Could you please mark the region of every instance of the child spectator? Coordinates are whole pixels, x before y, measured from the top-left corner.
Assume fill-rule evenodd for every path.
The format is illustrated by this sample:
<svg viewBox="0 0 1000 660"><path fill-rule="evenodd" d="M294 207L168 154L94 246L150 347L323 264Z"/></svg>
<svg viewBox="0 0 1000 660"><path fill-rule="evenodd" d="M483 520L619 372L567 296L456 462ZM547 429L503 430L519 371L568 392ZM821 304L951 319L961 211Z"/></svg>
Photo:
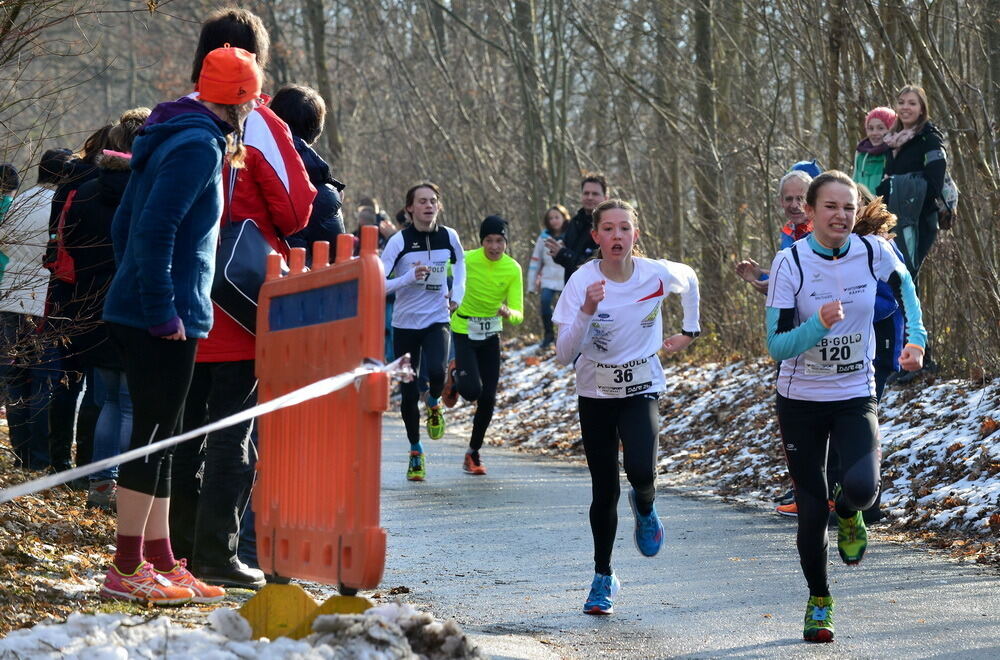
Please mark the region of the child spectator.
<svg viewBox="0 0 1000 660"><path fill-rule="evenodd" d="M322 133L326 111L325 102L316 90L303 85L286 85L277 91L269 105L272 111L287 124L291 132L295 148L305 166L310 181L317 190L308 224L306 228L288 237L289 247L304 247L311 252L311 244L317 241L327 241L333 247L339 234L345 233L343 218L341 193L346 186L332 176L329 166L311 146Z"/></svg>
<svg viewBox="0 0 1000 660"><path fill-rule="evenodd" d="M546 239L551 238L560 241L571 218L565 206L557 204L548 209L543 219L543 229L536 242L531 258L527 277L528 293L541 293L539 303L540 314L543 324L543 339L539 347L545 351L555 340L552 319L552 311L555 300L564 287L565 273L563 266L557 263L545 248Z"/></svg>
<svg viewBox="0 0 1000 660"><path fill-rule="evenodd" d="M868 192L873 192L881 182L883 177L887 158L887 153L890 149L889 145L884 142L884 137L895 123L896 119L896 113L888 107L881 106L873 109L866 115L865 122L866 137L857 144L853 176L853 180L866 188Z"/></svg>

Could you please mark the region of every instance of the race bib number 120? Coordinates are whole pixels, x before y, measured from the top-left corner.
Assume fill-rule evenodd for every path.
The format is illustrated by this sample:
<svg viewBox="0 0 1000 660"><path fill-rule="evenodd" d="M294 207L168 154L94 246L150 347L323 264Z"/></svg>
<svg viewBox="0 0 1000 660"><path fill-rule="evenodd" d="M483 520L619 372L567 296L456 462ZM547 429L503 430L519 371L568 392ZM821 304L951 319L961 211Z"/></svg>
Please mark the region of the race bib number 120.
<svg viewBox="0 0 1000 660"><path fill-rule="evenodd" d="M806 375L822 376L857 372L864 368L866 356L866 350L862 333L833 336L825 337L812 348L804 354L805 362L805 371Z"/></svg>

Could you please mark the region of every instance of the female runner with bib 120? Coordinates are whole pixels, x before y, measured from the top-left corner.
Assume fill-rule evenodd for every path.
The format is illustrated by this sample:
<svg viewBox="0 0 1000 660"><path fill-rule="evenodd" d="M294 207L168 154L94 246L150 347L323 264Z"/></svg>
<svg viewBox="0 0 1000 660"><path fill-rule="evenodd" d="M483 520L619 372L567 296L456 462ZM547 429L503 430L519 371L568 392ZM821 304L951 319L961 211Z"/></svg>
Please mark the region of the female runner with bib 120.
<svg viewBox="0 0 1000 660"><path fill-rule="evenodd" d="M625 473L631 485L629 500L635 519L634 541L642 554L652 558L662 546L664 531L654 508L658 427L658 396L666 384L657 351L677 352L687 347L699 333L699 291L696 273L685 264L632 256L639 233L635 208L622 200L613 199L600 204L594 211L592 235L599 248L599 257L583 265L569 278L552 318L558 327L557 358L562 364L575 363L581 434L592 482L591 525L594 542L595 575L583 611L589 614L611 614L620 583L610 564L617 525L617 505L620 493L618 447L622 442ZM670 292L680 294L683 308L683 331L663 340L661 305Z"/></svg>
<svg viewBox="0 0 1000 660"><path fill-rule="evenodd" d="M890 245L882 237L852 235L858 203L857 185L843 172L829 171L814 179L807 192L805 209L814 233L778 253L773 262L766 309L768 350L781 363L777 379L777 411L783 446L798 505L797 545L809 592L804 622L804 639L811 642L829 642L834 639L833 602L827 577L828 517L826 466L829 444L835 444L841 460L842 476L834 497L838 526L838 551L845 565L859 564L868 544L862 512L875 502L880 482L880 449L873 361L875 350L873 319L877 281L887 281L903 303L908 342L899 356L900 366L911 372L921 367L926 335L912 278Z"/></svg>

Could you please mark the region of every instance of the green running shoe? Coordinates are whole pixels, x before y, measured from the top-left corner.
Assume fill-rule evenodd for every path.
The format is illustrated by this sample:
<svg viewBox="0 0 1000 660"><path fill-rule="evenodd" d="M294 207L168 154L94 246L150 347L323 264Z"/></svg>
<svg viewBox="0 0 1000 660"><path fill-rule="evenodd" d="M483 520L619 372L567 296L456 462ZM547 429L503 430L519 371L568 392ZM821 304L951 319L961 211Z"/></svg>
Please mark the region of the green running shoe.
<svg viewBox="0 0 1000 660"><path fill-rule="evenodd" d="M867 532L862 512L858 511L849 518L842 518L838 516L838 551L843 562L848 565L855 565L860 563L867 547Z"/></svg>
<svg viewBox="0 0 1000 660"><path fill-rule="evenodd" d="M428 408L426 426L427 433L431 439L441 439L444 434L446 426L443 412L440 402L438 405Z"/></svg>
<svg viewBox="0 0 1000 660"><path fill-rule="evenodd" d="M804 620L804 629L803 636L804 640L809 642L826 643L832 642L834 638L834 601L832 596L820 597L811 595L808 600Z"/></svg>
<svg viewBox="0 0 1000 660"><path fill-rule="evenodd" d="M411 481L424 481L426 476L425 463L425 457L423 453L418 451L411 451L409 454L409 460L407 472L407 479Z"/></svg>

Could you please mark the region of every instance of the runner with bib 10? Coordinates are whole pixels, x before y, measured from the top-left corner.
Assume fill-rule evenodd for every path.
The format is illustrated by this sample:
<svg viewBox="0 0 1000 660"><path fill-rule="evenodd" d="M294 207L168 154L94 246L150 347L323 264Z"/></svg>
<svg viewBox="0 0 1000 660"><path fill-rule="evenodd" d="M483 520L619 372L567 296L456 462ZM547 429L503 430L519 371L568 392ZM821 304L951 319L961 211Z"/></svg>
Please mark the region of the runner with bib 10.
<svg viewBox="0 0 1000 660"><path fill-rule="evenodd" d="M620 494L618 458L619 440L623 448L624 468L631 487L629 499L635 519L634 541L643 556L656 556L663 542L664 531L654 508L658 427L658 397L666 385L657 351L677 352L687 347L699 333L699 291L696 273L684 264L632 255L639 236L636 210L626 202L612 198L594 209L592 235L599 248L599 257L584 264L569 278L552 318L558 326L557 360L575 365L581 435L592 480L591 526L594 540L595 575L583 610L589 614L611 614L620 583L610 564L617 525L617 506ZM669 293L680 294L683 311L682 331L663 340L661 306Z"/></svg>
<svg viewBox="0 0 1000 660"><path fill-rule="evenodd" d="M448 378L442 400L449 407L454 406L459 394L468 401L477 403L468 450L463 460L463 471L473 475L486 475L486 468L480 457L480 450L494 412L501 359L500 335L505 320L515 325L523 322L523 290L521 266L506 253L508 224L501 216L491 215L484 219L480 228L481 248L465 252L466 274L466 288L462 303L451 316L451 328L455 343L455 360L449 365Z"/></svg>
<svg viewBox="0 0 1000 660"><path fill-rule="evenodd" d="M838 551L845 565L859 564L867 547L867 534L862 514L876 499L880 482L880 450L874 370L875 342L873 320L877 282L887 282L903 302L908 342L899 357L900 366L910 372L921 367L926 335L912 277L891 246L882 237L852 235L858 204L858 189L850 177L839 171L828 171L813 180L807 192L805 211L813 224L813 233L778 253L772 264L766 311L768 349L773 359L782 360L777 379L777 413L788 469L794 483L798 515L797 545L809 592L804 622L804 639L813 642L832 642L834 633L834 607L827 576L828 489L826 470L828 447L833 444L840 455L842 475L834 496L838 527Z"/></svg>

